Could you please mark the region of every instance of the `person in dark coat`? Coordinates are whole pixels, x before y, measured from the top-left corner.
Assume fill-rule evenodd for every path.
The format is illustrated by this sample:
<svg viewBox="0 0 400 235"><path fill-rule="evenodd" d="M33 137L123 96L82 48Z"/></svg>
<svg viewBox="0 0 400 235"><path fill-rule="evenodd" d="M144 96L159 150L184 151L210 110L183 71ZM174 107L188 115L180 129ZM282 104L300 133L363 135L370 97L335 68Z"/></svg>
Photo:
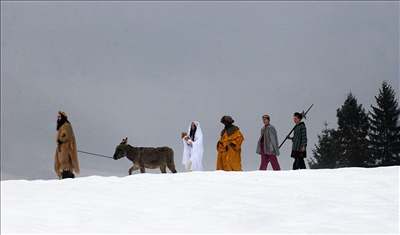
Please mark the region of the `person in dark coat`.
<svg viewBox="0 0 400 235"><path fill-rule="evenodd" d="M293 169L293 170L302 169L306 169L304 158L306 158L307 136L306 128L305 123L301 121L303 117L304 116L300 113L296 112L295 114L294 112L293 120L295 124L293 137L289 137L292 141L292 148L291 157L294 158Z"/></svg>

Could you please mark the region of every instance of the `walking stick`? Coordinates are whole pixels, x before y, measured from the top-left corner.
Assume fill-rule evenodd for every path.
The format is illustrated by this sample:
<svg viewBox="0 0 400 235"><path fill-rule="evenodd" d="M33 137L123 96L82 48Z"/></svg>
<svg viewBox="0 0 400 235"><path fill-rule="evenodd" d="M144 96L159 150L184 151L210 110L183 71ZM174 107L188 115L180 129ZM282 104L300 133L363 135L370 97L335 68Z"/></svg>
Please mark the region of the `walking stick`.
<svg viewBox="0 0 400 235"><path fill-rule="evenodd" d="M292 129L281 144L279 146L279 150L281 147L290 136L291 134L294 130L296 126L295 125ZM306 116L307 114L313 106L313 104L307 109L308 110L304 112L303 110L302 115L306 120Z"/></svg>

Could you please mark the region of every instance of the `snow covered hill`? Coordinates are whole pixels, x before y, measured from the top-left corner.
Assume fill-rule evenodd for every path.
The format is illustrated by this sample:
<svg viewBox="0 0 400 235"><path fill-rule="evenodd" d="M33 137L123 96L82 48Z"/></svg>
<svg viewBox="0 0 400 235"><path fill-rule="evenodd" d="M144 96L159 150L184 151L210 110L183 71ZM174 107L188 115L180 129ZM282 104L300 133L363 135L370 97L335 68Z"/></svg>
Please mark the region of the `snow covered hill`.
<svg viewBox="0 0 400 235"><path fill-rule="evenodd" d="M297 233L301 232L334 233L348 232L353 233L399 233L399 167L386 167L369 169L355 168L328 170L312 170L268 172L257 171L249 172L198 172L171 174L139 174L126 177L103 177L95 176L64 180L1 181L1 233L122 233L217 233L221 232L236 233Z"/></svg>

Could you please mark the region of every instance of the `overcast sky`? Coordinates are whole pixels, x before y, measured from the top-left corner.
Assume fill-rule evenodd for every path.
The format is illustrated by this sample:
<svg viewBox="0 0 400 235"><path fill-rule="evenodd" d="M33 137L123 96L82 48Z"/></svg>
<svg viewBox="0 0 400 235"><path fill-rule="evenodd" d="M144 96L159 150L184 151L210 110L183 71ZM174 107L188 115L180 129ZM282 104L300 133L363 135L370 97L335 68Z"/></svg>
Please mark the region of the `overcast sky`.
<svg viewBox="0 0 400 235"><path fill-rule="evenodd" d="M336 127L336 110L344 101L348 92L352 92L368 110L383 80L388 80L399 94L399 2L393 2L236 2L72 2L7 2L1 1L1 179L39 179L56 178L53 172L57 110L63 110L68 114L74 129L79 149L108 155L112 155L116 146L124 136L128 136L130 144L136 146L169 146L173 148L178 172L183 170L181 163L182 145L179 134L186 130L191 120L198 120L203 127L205 148L204 161L206 170L214 170L216 158L215 146L223 126L219 121L222 115L231 115L244 134L242 162L245 170L258 169L260 159L255 150L260 131L262 114L268 113L281 141L293 126L292 114L314 104L306 122L309 137L308 156L312 155L312 150L325 120L332 127ZM95 158L80 153L81 175L126 175L131 163L126 159L118 160ZM291 169L292 160L289 156L291 145L289 141L283 146L279 160L283 170Z"/></svg>

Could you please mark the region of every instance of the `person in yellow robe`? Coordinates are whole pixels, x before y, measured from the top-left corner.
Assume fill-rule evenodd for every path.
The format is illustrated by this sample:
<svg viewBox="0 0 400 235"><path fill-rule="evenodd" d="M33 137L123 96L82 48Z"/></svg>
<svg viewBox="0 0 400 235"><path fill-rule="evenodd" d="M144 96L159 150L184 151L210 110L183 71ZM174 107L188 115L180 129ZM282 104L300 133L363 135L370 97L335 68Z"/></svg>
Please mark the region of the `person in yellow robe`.
<svg viewBox="0 0 400 235"><path fill-rule="evenodd" d="M222 116L221 123L225 125L224 129L222 130L220 139L217 144L217 153L218 151L217 159L217 170L232 171L242 171L241 160L241 146L244 139L242 134L237 126L233 125L234 121L231 116Z"/></svg>

